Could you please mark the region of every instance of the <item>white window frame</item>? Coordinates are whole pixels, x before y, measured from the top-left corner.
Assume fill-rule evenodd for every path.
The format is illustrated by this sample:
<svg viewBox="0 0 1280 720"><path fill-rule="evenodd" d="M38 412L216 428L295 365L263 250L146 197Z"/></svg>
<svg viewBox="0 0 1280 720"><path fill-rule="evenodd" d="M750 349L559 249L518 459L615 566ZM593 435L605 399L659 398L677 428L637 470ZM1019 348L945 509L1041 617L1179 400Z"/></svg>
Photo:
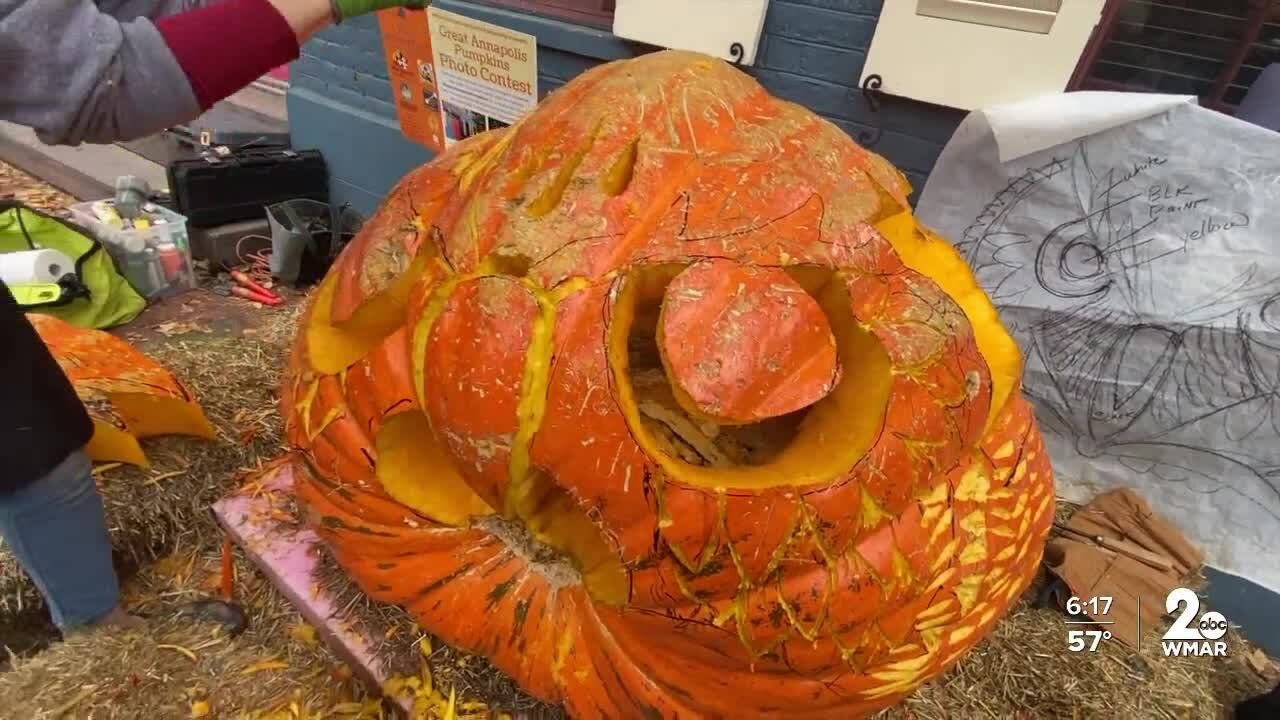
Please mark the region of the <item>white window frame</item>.
<svg viewBox="0 0 1280 720"><path fill-rule="evenodd" d="M996 27L1046 34L1050 32L1060 11L1063 0L918 0L917 12L921 15L981 24Z"/></svg>
<svg viewBox="0 0 1280 720"><path fill-rule="evenodd" d="M1104 8L1105 0L1064 0L1052 18L1045 17L1050 11L1036 8L1040 0L886 0L862 73L862 81L873 75L881 76L883 93L968 110L1021 100L1040 94L1060 92L1066 88Z"/></svg>
<svg viewBox="0 0 1280 720"><path fill-rule="evenodd" d="M613 35L626 39L666 48L700 52L744 65L754 65L770 0L616 0L613 23Z"/></svg>

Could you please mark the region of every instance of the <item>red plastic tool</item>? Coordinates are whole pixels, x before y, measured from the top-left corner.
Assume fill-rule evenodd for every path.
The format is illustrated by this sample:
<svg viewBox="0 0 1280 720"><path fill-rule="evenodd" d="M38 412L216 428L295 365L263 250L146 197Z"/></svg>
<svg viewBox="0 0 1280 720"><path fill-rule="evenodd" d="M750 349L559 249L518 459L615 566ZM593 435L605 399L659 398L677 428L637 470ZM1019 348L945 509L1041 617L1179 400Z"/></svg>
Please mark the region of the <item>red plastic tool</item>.
<svg viewBox="0 0 1280 720"><path fill-rule="evenodd" d="M254 291L246 287L238 286L231 287L231 294L251 301L273 306L283 304L283 299L274 295L265 295Z"/></svg>
<svg viewBox="0 0 1280 720"><path fill-rule="evenodd" d="M248 275L239 270L232 270L230 273L231 278L240 285L254 293L264 297L273 298L277 301L284 301L280 296L251 279Z"/></svg>

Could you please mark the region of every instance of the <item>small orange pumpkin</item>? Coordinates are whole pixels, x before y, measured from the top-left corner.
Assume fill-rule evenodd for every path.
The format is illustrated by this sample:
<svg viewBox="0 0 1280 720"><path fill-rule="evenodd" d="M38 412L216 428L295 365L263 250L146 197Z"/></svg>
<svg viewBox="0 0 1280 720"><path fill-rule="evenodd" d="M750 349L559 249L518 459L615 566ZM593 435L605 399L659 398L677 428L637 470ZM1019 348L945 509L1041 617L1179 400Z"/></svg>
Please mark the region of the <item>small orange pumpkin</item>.
<svg viewBox="0 0 1280 720"><path fill-rule="evenodd" d="M298 495L337 558L371 597L404 606L444 641L487 657L533 694L584 718L687 717L848 718L890 705L953 664L985 634L1029 583L1037 567L1053 509L1052 475L1032 413L1018 391L1021 356L964 262L947 243L914 223L902 174L813 113L769 96L753 79L721 62L688 52L662 52L595 68L569 83L516 125L469 139L403 179L324 279L301 326L283 401L298 468Z"/></svg>

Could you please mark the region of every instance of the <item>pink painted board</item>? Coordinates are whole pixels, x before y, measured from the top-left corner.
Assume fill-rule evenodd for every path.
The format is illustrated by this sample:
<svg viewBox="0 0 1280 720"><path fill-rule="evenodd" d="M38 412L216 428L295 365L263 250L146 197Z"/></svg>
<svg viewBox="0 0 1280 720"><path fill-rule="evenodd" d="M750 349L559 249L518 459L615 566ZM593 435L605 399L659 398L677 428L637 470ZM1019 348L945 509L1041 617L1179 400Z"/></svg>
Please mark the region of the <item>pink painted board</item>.
<svg viewBox="0 0 1280 720"><path fill-rule="evenodd" d="M379 689L390 676L370 650L369 638L349 628L339 616L332 595L316 586L314 578L318 563L317 552L320 541L313 531L305 528L283 527L276 519L288 509L279 501L291 494L293 480L291 467L286 463L271 469L253 493L235 492L216 502L213 508L218 520L235 541L309 623L315 626L328 645L365 681ZM406 712L411 712L410 701L404 700L399 703Z"/></svg>

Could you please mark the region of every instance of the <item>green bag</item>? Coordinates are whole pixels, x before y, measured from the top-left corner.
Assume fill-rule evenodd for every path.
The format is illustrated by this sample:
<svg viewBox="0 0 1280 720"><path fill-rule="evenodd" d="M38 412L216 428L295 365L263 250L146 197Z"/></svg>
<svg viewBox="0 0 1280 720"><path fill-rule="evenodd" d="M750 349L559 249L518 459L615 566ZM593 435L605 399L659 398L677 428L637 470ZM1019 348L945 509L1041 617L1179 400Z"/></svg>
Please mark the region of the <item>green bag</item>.
<svg viewBox="0 0 1280 720"><path fill-rule="evenodd" d="M16 300L28 311L50 314L79 327L105 329L132 321L146 306L146 301L120 272L113 258L90 231L70 221L50 215L13 201L0 201L0 254L46 248L63 252L75 262L74 273L67 273L57 284L9 285Z"/></svg>

